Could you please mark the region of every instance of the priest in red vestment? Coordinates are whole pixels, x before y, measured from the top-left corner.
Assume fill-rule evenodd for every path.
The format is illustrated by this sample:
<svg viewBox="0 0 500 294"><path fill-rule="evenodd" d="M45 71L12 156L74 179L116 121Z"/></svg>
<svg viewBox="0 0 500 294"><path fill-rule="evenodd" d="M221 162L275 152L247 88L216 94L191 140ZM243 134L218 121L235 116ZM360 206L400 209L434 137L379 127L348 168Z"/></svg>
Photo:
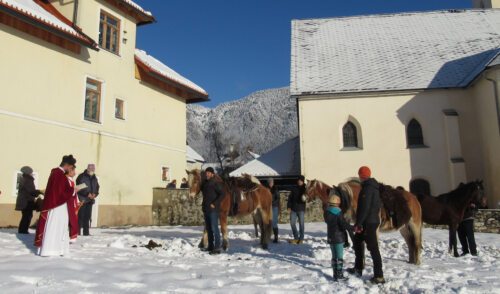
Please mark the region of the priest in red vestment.
<svg viewBox="0 0 500 294"><path fill-rule="evenodd" d="M72 198L75 192L75 188L71 186L66 174L73 168L75 168L76 160L72 155L66 155L63 159L59 167L53 169L48 180L44 201L37 228L35 240L35 246L38 247L38 254L41 256L61 256L69 253L69 230L68 232L69 217L67 205L68 201Z"/></svg>

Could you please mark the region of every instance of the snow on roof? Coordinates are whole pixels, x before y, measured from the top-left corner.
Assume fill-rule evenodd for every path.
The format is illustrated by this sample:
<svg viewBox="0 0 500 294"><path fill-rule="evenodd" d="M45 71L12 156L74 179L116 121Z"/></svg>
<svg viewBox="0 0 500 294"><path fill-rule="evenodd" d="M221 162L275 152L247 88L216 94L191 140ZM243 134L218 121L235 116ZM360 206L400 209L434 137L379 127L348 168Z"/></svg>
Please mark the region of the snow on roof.
<svg viewBox="0 0 500 294"><path fill-rule="evenodd" d="M255 159L260 157L260 155L249 150L247 152Z"/></svg>
<svg viewBox="0 0 500 294"><path fill-rule="evenodd" d="M181 75L160 61L149 55L144 51L136 48L135 56L143 63L149 67L153 70L158 74L168 79L191 89L204 95L208 95L206 91L202 88L197 85Z"/></svg>
<svg viewBox="0 0 500 294"><path fill-rule="evenodd" d="M54 15L49 12L39 5L32 0L0 0L0 5L2 5L26 15L40 22L55 28L59 30L72 35L81 39L88 41L88 38L82 36L79 32L69 25L65 23Z"/></svg>
<svg viewBox="0 0 500 294"><path fill-rule="evenodd" d="M491 67L500 65L500 52L488 65L488 67Z"/></svg>
<svg viewBox="0 0 500 294"><path fill-rule="evenodd" d="M235 177L240 176L243 174L247 174L255 176L295 176L300 174L300 159L299 138L296 137L280 145L267 153L260 156L230 173L230 175Z"/></svg>
<svg viewBox="0 0 500 294"><path fill-rule="evenodd" d="M292 27L291 86L291 95L375 91L465 87L478 75L499 51L500 39L500 10L490 9L486 10L442 11L320 19L293 20Z"/></svg>
<svg viewBox="0 0 500 294"><path fill-rule="evenodd" d="M147 11L144 9L139 5L133 1L131 0L121 0L124 2L135 8L137 10L141 12L150 16L152 16L152 13L149 11Z"/></svg>
<svg viewBox="0 0 500 294"><path fill-rule="evenodd" d="M205 162L205 159L191 147L188 144L186 154L188 163L189 162Z"/></svg>

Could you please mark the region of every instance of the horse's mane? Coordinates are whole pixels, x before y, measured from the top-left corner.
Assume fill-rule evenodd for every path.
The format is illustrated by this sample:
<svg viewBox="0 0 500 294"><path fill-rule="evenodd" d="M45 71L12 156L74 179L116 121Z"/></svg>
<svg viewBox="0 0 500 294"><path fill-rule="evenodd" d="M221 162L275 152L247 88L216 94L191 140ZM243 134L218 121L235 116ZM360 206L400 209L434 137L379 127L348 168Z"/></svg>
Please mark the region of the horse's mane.
<svg viewBox="0 0 500 294"><path fill-rule="evenodd" d="M462 202L467 200L466 197L470 197L472 200L472 193L467 193L478 185L478 181L472 181L474 182L464 183L460 183L458 187L455 189L447 193L441 194L436 198L443 203L450 205L452 205L458 208L462 208L458 206L465 204Z"/></svg>

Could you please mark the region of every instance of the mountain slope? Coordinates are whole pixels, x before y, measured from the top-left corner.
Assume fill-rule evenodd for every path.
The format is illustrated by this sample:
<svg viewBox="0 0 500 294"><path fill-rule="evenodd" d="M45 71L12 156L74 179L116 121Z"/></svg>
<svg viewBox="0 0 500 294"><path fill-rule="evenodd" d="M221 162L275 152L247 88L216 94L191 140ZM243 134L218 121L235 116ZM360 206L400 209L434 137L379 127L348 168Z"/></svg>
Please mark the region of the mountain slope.
<svg viewBox="0 0 500 294"><path fill-rule="evenodd" d="M258 154L262 154L291 138L298 136L296 101L290 98L288 87L258 91L253 93L241 99L222 104L212 109L197 105L187 105L187 117L188 141L189 145L199 152L208 162L215 162L216 158L214 149L207 138L209 122L214 121L218 122L222 130L222 137L228 144L236 144L243 151L249 149Z"/></svg>

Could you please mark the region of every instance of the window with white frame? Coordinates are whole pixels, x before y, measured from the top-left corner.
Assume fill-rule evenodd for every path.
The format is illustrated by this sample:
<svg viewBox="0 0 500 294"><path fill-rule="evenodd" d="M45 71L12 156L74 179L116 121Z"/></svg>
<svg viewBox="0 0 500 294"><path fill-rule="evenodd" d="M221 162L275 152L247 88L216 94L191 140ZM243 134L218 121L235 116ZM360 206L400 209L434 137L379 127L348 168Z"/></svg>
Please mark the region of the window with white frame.
<svg viewBox="0 0 500 294"><path fill-rule="evenodd" d="M118 99L116 99L115 102L115 117L116 119L125 120L125 104L124 100Z"/></svg>

